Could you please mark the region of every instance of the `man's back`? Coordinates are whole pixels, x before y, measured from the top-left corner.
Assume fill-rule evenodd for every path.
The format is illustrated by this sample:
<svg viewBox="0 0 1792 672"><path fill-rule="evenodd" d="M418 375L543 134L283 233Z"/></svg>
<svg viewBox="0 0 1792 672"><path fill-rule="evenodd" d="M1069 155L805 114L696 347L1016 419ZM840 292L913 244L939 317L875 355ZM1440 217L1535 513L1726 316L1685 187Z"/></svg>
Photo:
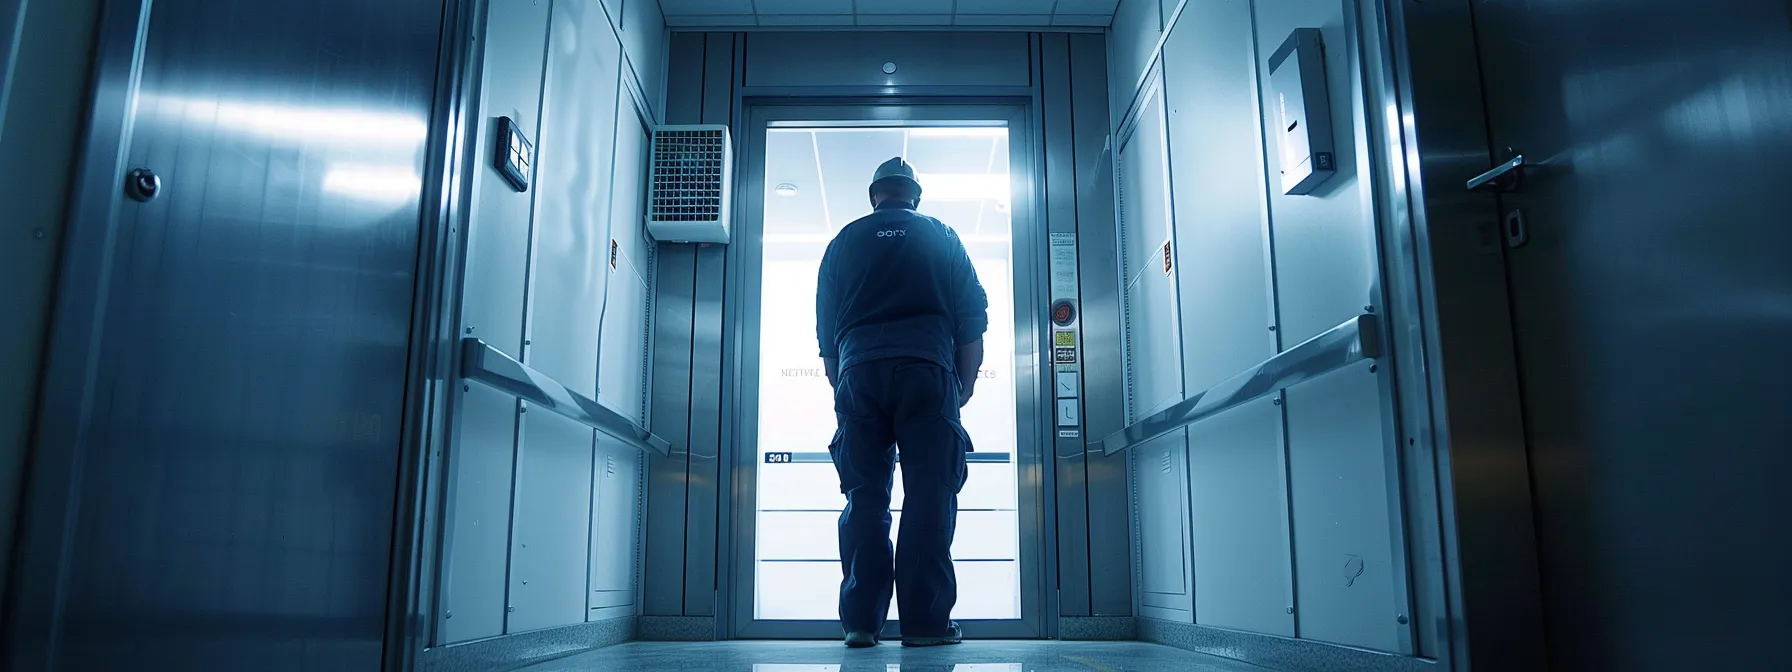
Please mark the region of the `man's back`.
<svg viewBox="0 0 1792 672"><path fill-rule="evenodd" d="M963 245L954 232L939 221L899 205L883 207L843 228L829 245L822 262L817 293L817 332L822 358L838 358L841 371L861 362L889 358L910 357L933 361L948 370L955 369L955 347L978 340L987 326L987 298Z"/></svg>

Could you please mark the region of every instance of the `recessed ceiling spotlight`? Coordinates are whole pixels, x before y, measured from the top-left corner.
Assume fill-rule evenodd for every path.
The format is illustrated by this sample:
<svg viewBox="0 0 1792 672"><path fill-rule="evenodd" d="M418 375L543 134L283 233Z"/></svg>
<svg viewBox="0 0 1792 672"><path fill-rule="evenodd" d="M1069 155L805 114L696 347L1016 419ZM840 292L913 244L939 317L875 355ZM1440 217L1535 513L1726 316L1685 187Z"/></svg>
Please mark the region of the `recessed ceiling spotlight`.
<svg viewBox="0 0 1792 672"><path fill-rule="evenodd" d="M775 194L782 197L792 197L797 194L798 190L797 186L791 183L785 182L777 185L774 189Z"/></svg>

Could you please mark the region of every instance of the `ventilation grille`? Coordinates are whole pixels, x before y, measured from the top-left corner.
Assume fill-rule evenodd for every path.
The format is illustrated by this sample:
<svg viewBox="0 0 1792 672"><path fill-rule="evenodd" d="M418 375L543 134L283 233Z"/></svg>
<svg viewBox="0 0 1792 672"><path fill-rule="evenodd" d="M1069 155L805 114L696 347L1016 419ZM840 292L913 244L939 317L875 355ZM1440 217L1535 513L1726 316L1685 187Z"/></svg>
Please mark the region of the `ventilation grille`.
<svg viewBox="0 0 1792 672"><path fill-rule="evenodd" d="M653 130L649 164L647 226L657 240L672 242L726 243L730 208L732 144L726 125L657 126Z"/></svg>

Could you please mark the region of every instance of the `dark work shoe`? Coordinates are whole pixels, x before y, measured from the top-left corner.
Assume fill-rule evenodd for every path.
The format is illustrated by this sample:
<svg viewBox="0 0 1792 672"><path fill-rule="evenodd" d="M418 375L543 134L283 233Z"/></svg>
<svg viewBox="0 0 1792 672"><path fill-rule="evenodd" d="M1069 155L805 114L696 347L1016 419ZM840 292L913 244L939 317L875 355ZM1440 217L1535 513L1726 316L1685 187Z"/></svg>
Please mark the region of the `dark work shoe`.
<svg viewBox="0 0 1792 672"><path fill-rule="evenodd" d="M902 645L906 647L924 647L948 645L954 645L962 643L962 632L960 626L955 622L950 622L947 634L939 636L921 637L904 637Z"/></svg>
<svg viewBox="0 0 1792 672"><path fill-rule="evenodd" d="M877 645L878 641L874 634L867 632L848 632L845 637L845 645L851 648L869 648Z"/></svg>

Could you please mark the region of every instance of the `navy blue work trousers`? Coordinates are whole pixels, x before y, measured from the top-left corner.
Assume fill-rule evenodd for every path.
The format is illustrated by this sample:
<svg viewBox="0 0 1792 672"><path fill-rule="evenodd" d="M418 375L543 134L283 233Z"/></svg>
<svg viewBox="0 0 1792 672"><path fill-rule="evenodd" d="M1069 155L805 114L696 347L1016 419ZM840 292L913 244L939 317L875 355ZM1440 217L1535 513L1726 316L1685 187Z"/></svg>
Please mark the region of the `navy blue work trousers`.
<svg viewBox="0 0 1792 672"><path fill-rule="evenodd" d="M834 401L838 425L830 450L847 502L839 520L839 549L843 567L839 611L843 627L848 632L881 633L888 612L893 584L903 636L946 636L958 592L950 548L954 538L959 494L967 478L966 453L973 449L960 421L960 387L954 374L934 362L918 359L881 359L855 365L840 373ZM892 486L899 449L905 495L900 528L894 549L890 542Z"/></svg>

